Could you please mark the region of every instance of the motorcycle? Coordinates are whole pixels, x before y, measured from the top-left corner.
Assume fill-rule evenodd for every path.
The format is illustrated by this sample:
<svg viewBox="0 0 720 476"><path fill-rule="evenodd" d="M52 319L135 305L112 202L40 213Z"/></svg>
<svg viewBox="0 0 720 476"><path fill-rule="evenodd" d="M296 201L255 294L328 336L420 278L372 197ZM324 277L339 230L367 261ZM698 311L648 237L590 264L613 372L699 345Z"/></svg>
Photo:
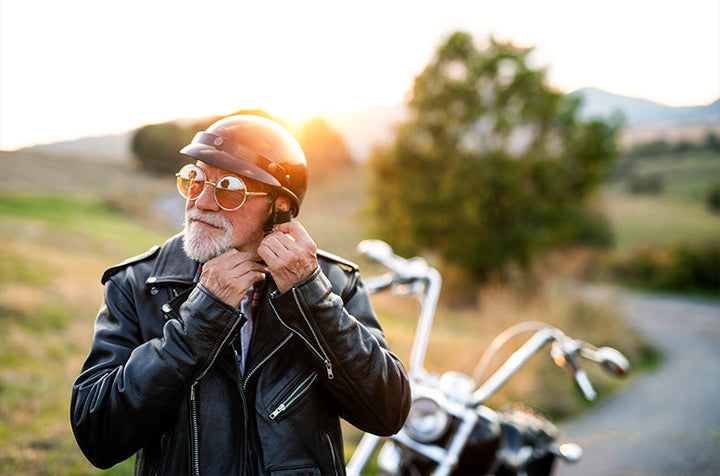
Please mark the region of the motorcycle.
<svg viewBox="0 0 720 476"><path fill-rule="evenodd" d="M382 438L368 433L364 434L346 468L348 476L359 476L372 457L378 445L382 444L377 457L378 474L389 476L434 475L550 475L557 459L567 462L579 461L583 450L574 443L557 443L558 429L545 417L521 405L497 411L482 404L496 392L535 354L550 343L552 360L564 369L587 400L595 399L596 393L587 375L579 365L581 358L597 362L612 375L623 378L629 371L628 359L612 347L596 347L586 342L569 337L558 328L539 322L524 322L513 326L500 333L487 348L471 377L455 371L449 371L440 375L428 373L424 368L425 355L441 287L441 275L422 258L405 259L396 255L388 244L378 240L366 240L357 245L360 254L386 267L390 272L365 280L370 293L392 290L396 295L417 297L421 305L408 367L412 393L411 409L403 428L390 438ZM489 377L483 378L489 364L500 348L515 336L532 331L531 336Z"/></svg>

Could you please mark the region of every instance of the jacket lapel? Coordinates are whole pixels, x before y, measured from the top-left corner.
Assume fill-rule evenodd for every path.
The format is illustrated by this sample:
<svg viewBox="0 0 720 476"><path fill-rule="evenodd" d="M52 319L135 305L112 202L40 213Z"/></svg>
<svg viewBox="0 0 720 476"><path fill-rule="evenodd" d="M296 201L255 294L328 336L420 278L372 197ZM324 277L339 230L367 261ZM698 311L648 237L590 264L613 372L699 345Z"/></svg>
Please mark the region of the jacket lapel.
<svg viewBox="0 0 720 476"><path fill-rule="evenodd" d="M188 258L183 249L182 242L182 235L178 234L166 242L161 249L150 276L146 280L146 284L151 285L175 284L180 285L193 285L198 269L198 263Z"/></svg>

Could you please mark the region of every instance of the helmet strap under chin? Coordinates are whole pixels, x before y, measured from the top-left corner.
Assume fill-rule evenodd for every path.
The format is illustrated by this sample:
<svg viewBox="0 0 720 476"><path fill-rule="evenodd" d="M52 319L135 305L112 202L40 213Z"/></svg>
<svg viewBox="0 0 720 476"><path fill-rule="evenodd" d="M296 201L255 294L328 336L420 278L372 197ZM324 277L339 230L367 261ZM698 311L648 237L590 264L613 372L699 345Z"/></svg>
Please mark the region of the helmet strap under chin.
<svg viewBox="0 0 720 476"><path fill-rule="evenodd" d="M292 212L289 210L283 210L277 211L275 205L276 201L274 199L272 205L272 209L270 214L263 227L263 232L265 236L273 232L274 225L291 221L292 217Z"/></svg>

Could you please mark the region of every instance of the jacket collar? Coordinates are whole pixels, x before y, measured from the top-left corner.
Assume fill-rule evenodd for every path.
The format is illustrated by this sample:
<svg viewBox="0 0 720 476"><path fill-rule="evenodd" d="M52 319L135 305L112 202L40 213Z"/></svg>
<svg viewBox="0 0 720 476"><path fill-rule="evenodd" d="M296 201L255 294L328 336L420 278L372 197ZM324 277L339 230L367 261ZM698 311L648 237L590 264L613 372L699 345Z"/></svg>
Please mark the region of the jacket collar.
<svg viewBox="0 0 720 476"><path fill-rule="evenodd" d="M146 284L182 284L189 285L195 282L199 267L199 263L189 258L183 250L182 235L181 233L171 238L164 244L160 250L152 271L146 280Z"/></svg>

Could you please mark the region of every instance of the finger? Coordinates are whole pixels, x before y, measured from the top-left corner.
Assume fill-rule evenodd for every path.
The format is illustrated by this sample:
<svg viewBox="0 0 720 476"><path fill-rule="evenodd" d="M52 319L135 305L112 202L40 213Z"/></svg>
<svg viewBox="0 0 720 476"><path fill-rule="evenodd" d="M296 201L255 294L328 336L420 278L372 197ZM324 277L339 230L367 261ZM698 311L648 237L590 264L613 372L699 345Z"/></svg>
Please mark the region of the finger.
<svg viewBox="0 0 720 476"><path fill-rule="evenodd" d="M274 231L278 231L283 233L288 234L297 242L307 242L312 240L307 232L300 222L296 221L287 222L275 225Z"/></svg>
<svg viewBox="0 0 720 476"><path fill-rule="evenodd" d="M270 239L270 244L274 244L282 249L291 250L297 247L297 243L295 238L291 234L283 232L277 231L269 235Z"/></svg>
<svg viewBox="0 0 720 476"><path fill-rule="evenodd" d="M232 249L206 262L203 268L232 269L246 262L259 262L260 258L257 253L243 252L233 249Z"/></svg>
<svg viewBox="0 0 720 476"><path fill-rule="evenodd" d="M280 257L285 255L288 251L286 247L280 243L277 237L271 237L269 234L263 241L258 248L258 252L264 261L269 265L276 263Z"/></svg>
<svg viewBox="0 0 720 476"><path fill-rule="evenodd" d="M282 256L292 250L296 249L295 241L289 236L282 232L274 232L264 238L258 250L259 254L262 251L269 252L277 256Z"/></svg>
<svg viewBox="0 0 720 476"><path fill-rule="evenodd" d="M267 268L256 262L248 261L244 261L239 265L231 268L216 266L204 267L200 279L200 283L204 286L212 293L225 302L232 306L237 307L250 286L266 279Z"/></svg>

